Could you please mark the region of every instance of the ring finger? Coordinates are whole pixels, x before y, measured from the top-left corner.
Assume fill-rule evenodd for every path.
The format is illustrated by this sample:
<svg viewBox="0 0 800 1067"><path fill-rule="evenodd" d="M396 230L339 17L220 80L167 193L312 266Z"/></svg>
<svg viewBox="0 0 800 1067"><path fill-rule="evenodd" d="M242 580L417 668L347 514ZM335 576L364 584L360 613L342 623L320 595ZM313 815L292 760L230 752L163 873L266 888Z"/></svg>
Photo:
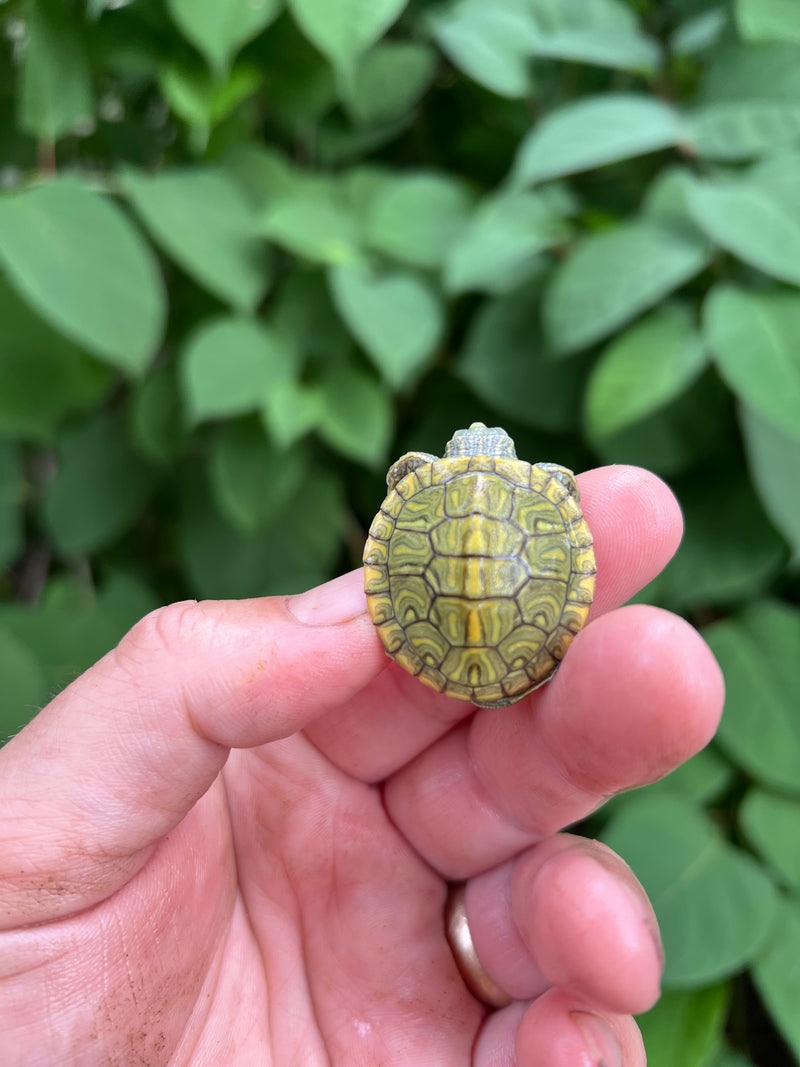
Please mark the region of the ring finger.
<svg viewBox="0 0 800 1067"><path fill-rule="evenodd" d="M602 844L561 834L493 870L471 879L466 886L466 915L475 952L489 979L516 999L510 1007L489 1015L475 1047L474 1066L481 1067L507 1062L526 1067L571 1067L575 1064L619 1064L628 1067L643 1067L645 1060L640 1034L630 1014L648 1009L657 998L663 957L654 914L639 883L622 861Z"/></svg>

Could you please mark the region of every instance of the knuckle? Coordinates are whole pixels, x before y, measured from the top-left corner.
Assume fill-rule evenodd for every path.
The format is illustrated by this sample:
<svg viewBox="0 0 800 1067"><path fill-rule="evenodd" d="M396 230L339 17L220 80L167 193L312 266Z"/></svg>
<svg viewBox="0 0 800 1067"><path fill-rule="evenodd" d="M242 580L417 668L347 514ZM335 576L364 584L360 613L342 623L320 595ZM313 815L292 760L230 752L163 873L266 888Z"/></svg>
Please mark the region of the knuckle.
<svg viewBox="0 0 800 1067"><path fill-rule="evenodd" d="M127 633L115 650L117 665L124 668L131 674L137 674L144 669L152 670L155 664L164 658L176 656L190 648L196 643L200 621L200 606L195 600L175 603L156 609L145 616Z"/></svg>

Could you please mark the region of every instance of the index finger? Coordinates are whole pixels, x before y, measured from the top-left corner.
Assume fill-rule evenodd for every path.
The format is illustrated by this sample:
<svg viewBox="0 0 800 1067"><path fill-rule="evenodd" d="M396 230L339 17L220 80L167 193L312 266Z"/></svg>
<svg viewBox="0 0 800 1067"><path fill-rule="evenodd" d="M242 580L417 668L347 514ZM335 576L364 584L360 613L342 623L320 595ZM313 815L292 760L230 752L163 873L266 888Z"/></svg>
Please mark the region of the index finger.
<svg viewBox="0 0 800 1067"><path fill-rule="evenodd" d="M668 486L654 474L634 466L616 465L592 470L578 476L583 511L594 539L597 564L597 583L589 622L628 600L662 570L679 546L683 528L680 507ZM314 721L305 731L311 739L338 767L365 781L382 781L475 710L472 705L432 691L387 658L383 672L345 705ZM520 705L538 699L535 693Z"/></svg>

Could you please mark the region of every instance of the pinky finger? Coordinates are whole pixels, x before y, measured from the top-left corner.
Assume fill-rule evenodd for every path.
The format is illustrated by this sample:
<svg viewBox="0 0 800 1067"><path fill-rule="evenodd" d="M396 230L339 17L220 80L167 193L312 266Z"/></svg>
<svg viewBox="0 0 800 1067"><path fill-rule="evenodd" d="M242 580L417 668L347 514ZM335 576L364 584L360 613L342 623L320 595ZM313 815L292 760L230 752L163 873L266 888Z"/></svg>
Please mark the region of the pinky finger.
<svg viewBox="0 0 800 1067"><path fill-rule="evenodd" d="M640 1032L633 1018L627 1015L590 1011L563 992L551 989L527 1006L518 1002L487 1017L474 1049L473 1067L646 1067L646 1056Z"/></svg>

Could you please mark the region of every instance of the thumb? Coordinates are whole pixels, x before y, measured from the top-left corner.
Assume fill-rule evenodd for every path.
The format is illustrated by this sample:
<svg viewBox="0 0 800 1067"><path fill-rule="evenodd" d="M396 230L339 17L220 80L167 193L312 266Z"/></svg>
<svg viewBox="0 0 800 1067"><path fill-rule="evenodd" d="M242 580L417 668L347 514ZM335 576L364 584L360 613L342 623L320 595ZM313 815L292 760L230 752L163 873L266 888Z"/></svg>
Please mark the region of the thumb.
<svg viewBox="0 0 800 1067"><path fill-rule="evenodd" d="M289 735L323 713L341 705L376 676L387 662L367 613L360 569L300 596L239 601L183 602L153 612L136 625L115 649L58 695L0 754L0 929L23 921L41 921L102 900L141 867L160 838L175 826L210 786L224 764L230 747L252 747Z"/></svg>

